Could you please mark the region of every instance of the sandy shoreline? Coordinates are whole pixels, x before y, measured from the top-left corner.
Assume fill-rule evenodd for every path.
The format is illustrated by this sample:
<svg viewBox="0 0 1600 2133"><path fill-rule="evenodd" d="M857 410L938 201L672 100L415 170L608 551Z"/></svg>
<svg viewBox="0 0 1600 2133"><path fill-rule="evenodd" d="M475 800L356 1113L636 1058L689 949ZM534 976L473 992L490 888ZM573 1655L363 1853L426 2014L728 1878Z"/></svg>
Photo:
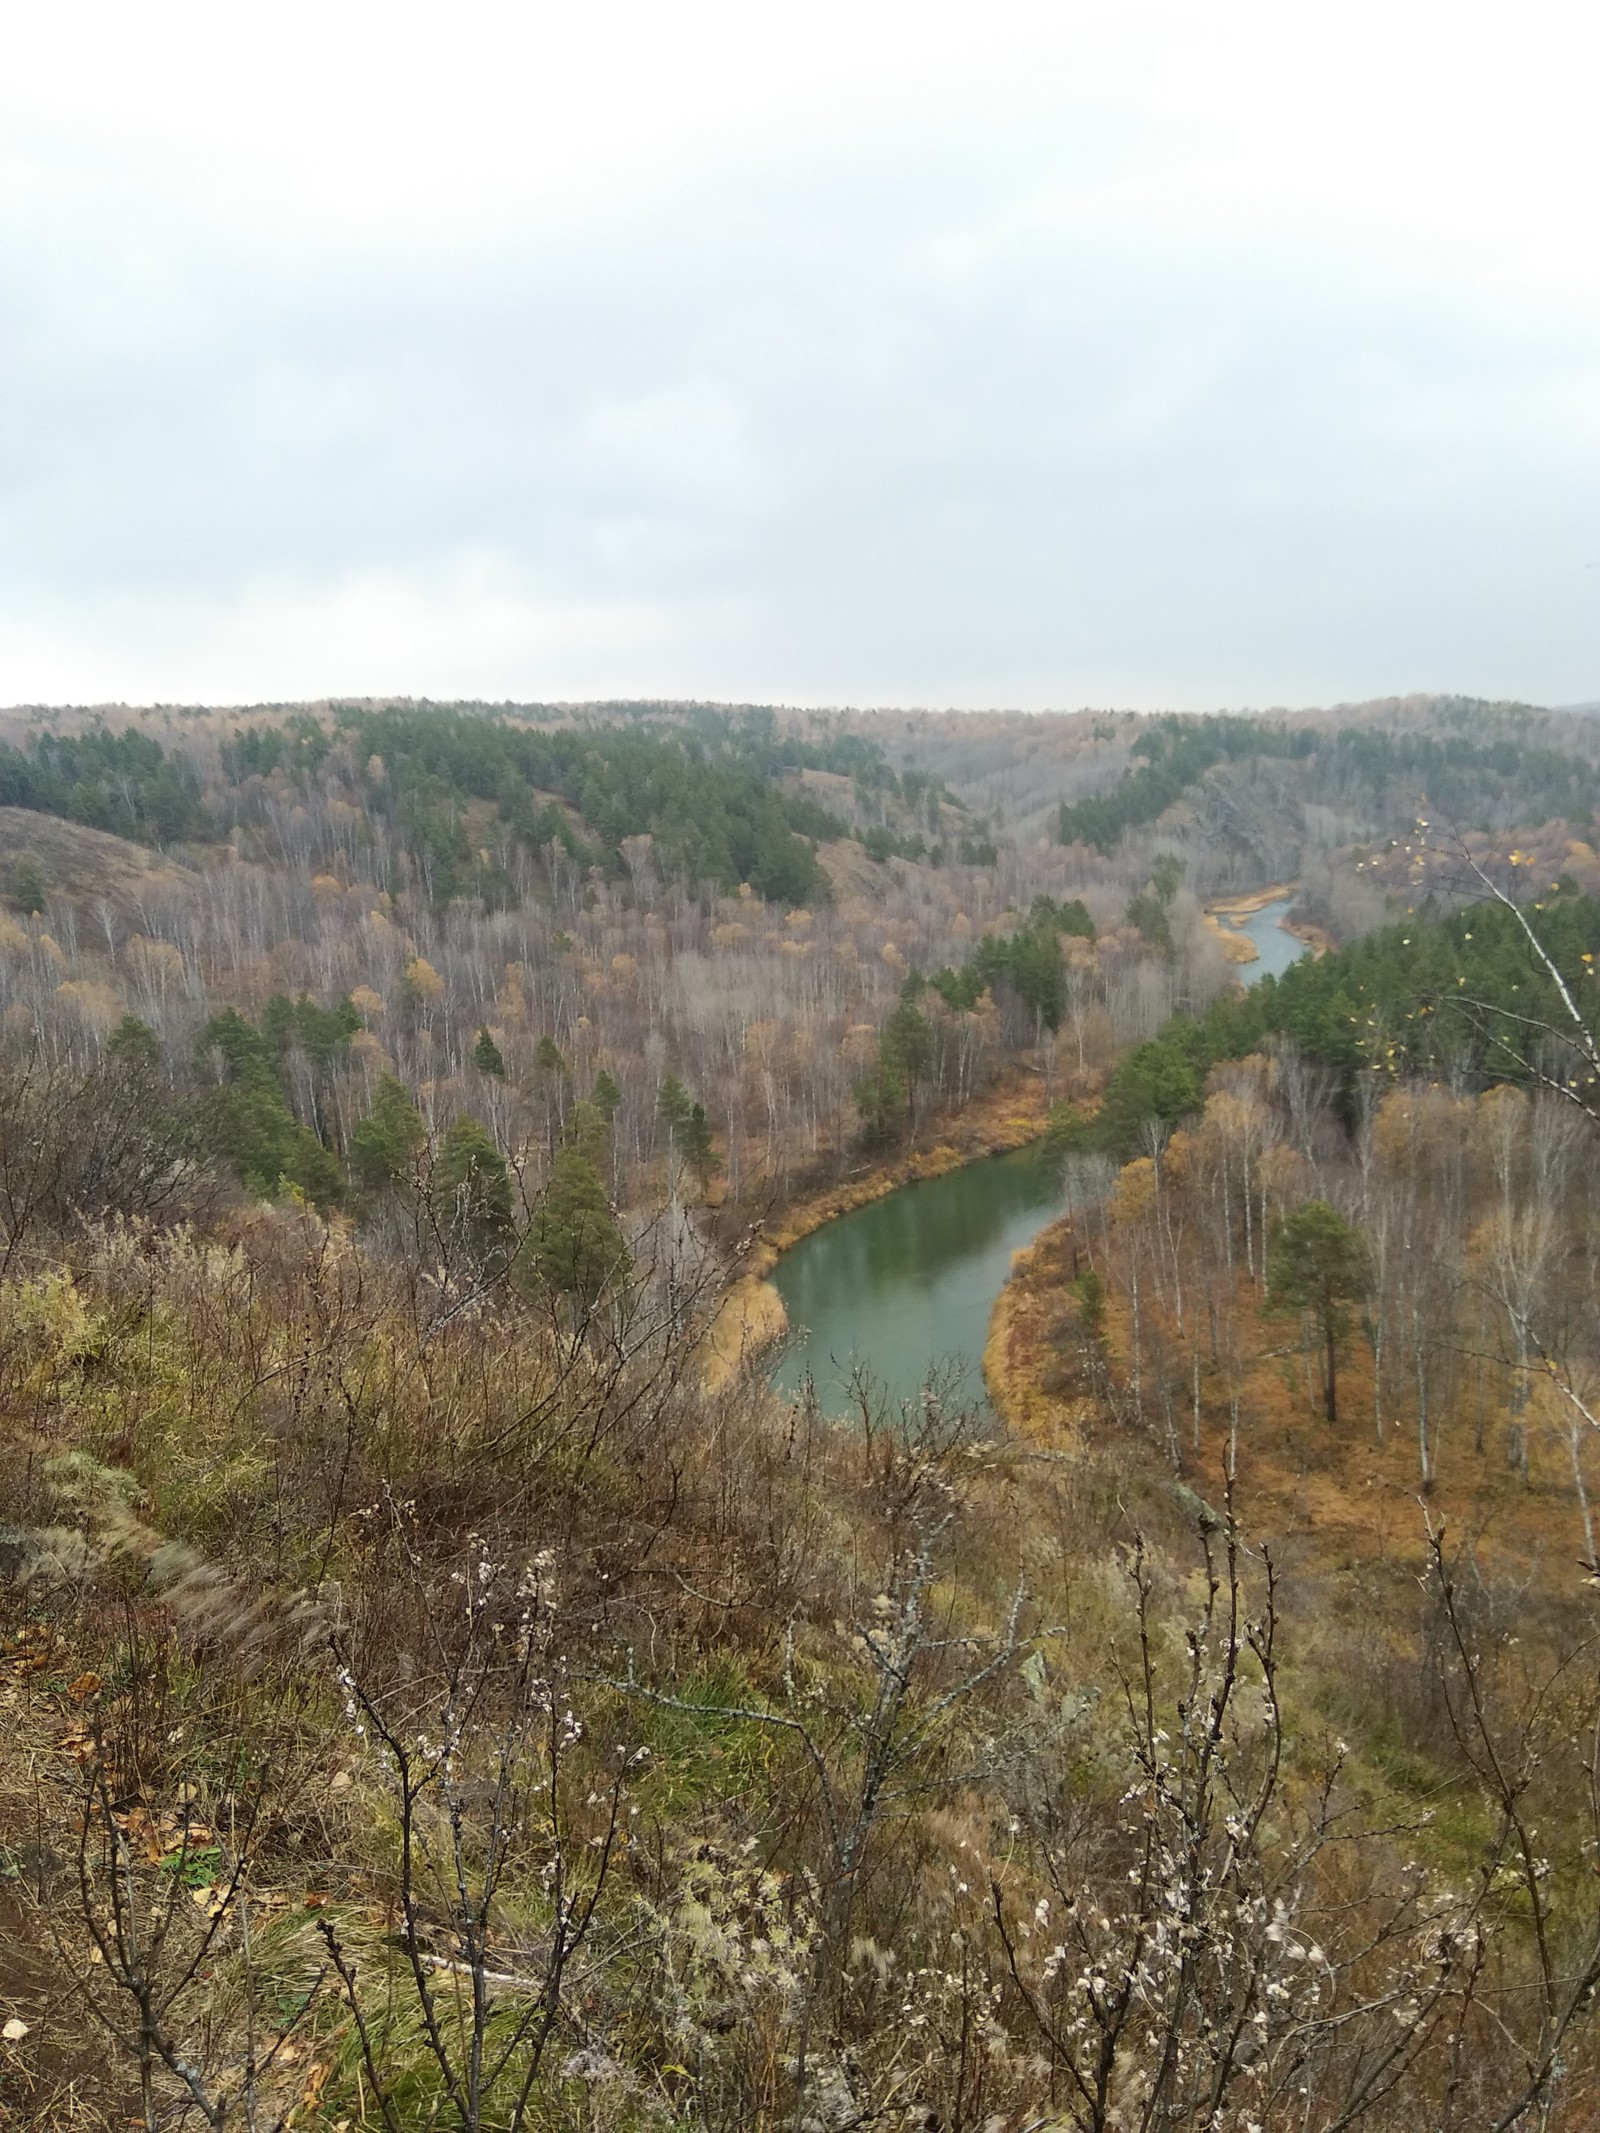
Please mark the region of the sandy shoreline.
<svg viewBox="0 0 1600 2133"><path fill-rule="evenodd" d="M1256 914L1275 901L1293 898L1300 885L1297 880L1270 886L1229 898L1214 899L1204 906L1205 914L1225 919L1246 918Z"/></svg>
<svg viewBox="0 0 1600 2133"><path fill-rule="evenodd" d="M1255 915L1276 901L1293 899L1301 884L1293 881L1210 902L1203 907L1202 917L1226 958L1235 965L1247 965L1260 959L1256 944L1242 931L1238 923ZM1292 922L1286 918L1279 921L1281 929L1305 943L1315 959L1338 945L1323 928L1304 922Z"/></svg>

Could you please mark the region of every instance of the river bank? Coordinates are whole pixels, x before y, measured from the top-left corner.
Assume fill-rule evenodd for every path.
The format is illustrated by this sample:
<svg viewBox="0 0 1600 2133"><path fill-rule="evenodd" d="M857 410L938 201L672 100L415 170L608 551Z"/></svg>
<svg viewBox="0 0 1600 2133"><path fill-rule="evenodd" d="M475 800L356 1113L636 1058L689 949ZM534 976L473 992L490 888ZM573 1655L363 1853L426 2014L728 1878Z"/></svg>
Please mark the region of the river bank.
<svg viewBox="0 0 1600 2133"><path fill-rule="evenodd" d="M1207 929L1229 962L1236 965L1246 965L1259 961L1259 950L1242 928L1229 921L1241 921L1257 914L1275 901L1291 899L1298 886L1296 882L1275 885L1234 897L1214 900L1203 907L1202 917Z"/></svg>
<svg viewBox="0 0 1600 2133"><path fill-rule="evenodd" d="M1279 902L1290 906L1301 884L1291 880L1230 897L1214 900L1203 907L1202 917L1207 929L1229 962L1242 968L1261 961L1261 950L1246 928L1248 922ZM1339 945L1324 929L1306 921L1290 919L1287 910L1277 923L1281 931L1303 944L1315 959Z"/></svg>
<svg viewBox="0 0 1600 2133"><path fill-rule="evenodd" d="M868 1206L909 1185L936 1178L974 1162L1020 1149L1041 1136L1047 1121L1043 1079L1015 1069L956 1116L934 1121L935 1137L922 1149L893 1152L809 1193L804 1192L767 1218L747 1255L743 1274L730 1288L707 1336L703 1372L708 1388L716 1390L786 1333L788 1321L783 1300L769 1278L782 1254L830 1222Z"/></svg>
<svg viewBox="0 0 1600 2133"><path fill-rule="evenodd" d="M1010 1274L995 1300L983 1356L983 1374L991 1405L1009 1432L1036 1445L1062 1449L1092 1416L1094 1403L1079 1387L1059 1343L1071 1329L1074 1315L1066 1301L1070 1285L1080 1272L1070 1216L1062 1216L1045 1226L1031 1244L1014 1255Z"/></svg>

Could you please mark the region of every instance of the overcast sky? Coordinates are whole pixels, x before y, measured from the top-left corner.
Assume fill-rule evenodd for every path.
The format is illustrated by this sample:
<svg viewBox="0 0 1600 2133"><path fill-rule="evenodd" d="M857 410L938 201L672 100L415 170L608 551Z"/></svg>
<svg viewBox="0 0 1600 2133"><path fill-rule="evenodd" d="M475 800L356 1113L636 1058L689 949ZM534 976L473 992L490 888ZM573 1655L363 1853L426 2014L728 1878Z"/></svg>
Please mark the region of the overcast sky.
<svg viewBox="0 0 1600 2133"><path fill-rule="evenodd" d="M376 692L548 699L624 694L817 703L1178 707L1303 704L1430 688L1557 702L1600 697L1600 190L1593 141L1600 15L1585 5L995 4L613 4L53 2L7 9L0 79L0 701L234 701Z"/></svg>

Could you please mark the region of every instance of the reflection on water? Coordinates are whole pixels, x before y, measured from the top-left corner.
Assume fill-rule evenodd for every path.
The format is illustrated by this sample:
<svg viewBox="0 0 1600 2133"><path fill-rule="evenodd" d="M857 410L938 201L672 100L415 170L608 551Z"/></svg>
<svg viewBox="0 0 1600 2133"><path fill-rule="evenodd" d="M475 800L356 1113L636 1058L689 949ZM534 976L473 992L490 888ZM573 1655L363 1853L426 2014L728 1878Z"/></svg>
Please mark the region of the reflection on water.
<svg viewBox="0 0 1600 2133"><path fill-rule="evenodd" d="M778 1388L793 1395L809 1368L825 1413L846 1414L845 1385L852 1363L864 1364L895 1401L914 1397L932 1367L951 1368L964 1399L982 1400L981 1358L993 1303L1009 1272L1010 1258L1062 1209L1063 1197L1059 1175L1030 1149L974 1164L904 1188L820 1228L782 1256L773 1275L797 1339L774 1375Z"/></svg>

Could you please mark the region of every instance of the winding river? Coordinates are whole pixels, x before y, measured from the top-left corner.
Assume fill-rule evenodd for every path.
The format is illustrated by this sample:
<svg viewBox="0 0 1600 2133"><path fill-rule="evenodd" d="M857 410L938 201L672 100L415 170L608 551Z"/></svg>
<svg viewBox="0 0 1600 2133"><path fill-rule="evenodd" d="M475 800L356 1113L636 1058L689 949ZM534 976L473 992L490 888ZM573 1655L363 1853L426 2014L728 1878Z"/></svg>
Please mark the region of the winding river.
<svg viewBox="0 0 1600 2133"><path fill-rule="evenodd" d="M1278 977L1308 952L1308 944L1286 930L1282 923L1291 907L1293 898L1285 897L1271 901L1239 921L1223 921L1246 935L1256 947L1258 960L1237 967L1236 973L1243 985L1250 987L1268 975Z"/></svg>
<svg viewBox="0 0 1600 2133"><path fill-rule="evenodd" d="M823 1226L785 1252L770 1277L785 1305L793 1335L773 1379L779 1389L795 1395L809 1370L825 1414L848 1416L851 1368L864 1366L893 1402L914 1398L932 1367L950 1371L952 1394L980 1403L984 1397L981 1363L992 1307L1008 1275L1011 1257L1064 1207L1060 1176L1031 1148L977 1162L901 1189ZM1286 970L1307 948L1279 925L1291 899L1276 899L1238 922L1258 948L1258 960L1237 968L1245 986Z"/></svg>
<svg viewBox="0 0 1600 2133"><path fill-rule="evenodd" d="M848 1378L853 1365L863 1365L894 1402L915 1397L931 1367L950 1368L954 1397L982 1400L981 1362L990 1313L1014 1254L1062 1209L1060 1177L1030 1148L976 1162L900 1189L815 1231L783 1255L770 1278L781 1294L794 1336L774 1377L779 1388L793 1395L809 1369L824 1413L837 1417L849 1413Z"/></svg>

